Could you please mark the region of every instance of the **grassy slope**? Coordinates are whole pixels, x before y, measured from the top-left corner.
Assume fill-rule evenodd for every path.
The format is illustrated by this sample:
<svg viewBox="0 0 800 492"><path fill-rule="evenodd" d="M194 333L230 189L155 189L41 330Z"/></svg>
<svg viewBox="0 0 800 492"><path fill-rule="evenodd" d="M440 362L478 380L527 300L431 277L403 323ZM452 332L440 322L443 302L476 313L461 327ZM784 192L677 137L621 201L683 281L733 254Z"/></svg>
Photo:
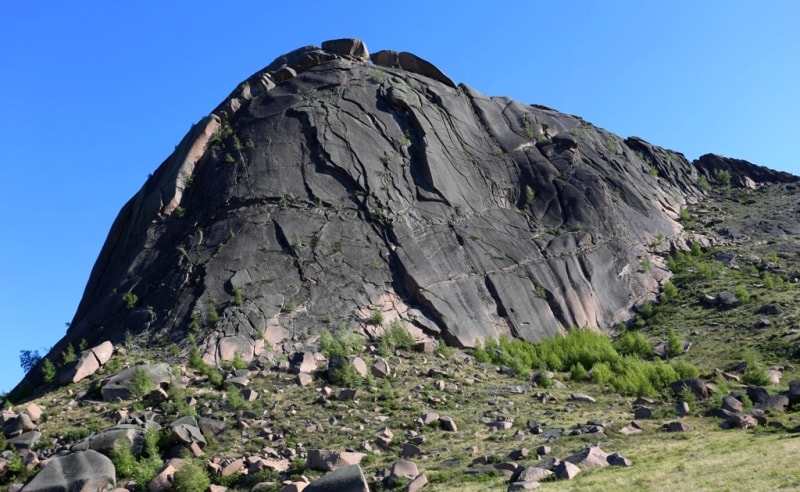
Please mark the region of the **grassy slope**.
<svg viewBox="0 0 800 492"><path fill-rule="evenodd" d="M685 419L696 427L687 434L666 434L658 430L661 424L674 419L674 399L666 393L656 398L656 419L644 421L645 433L626 437L616 431L631 421L633 397L616 394L607 386L568 381L569 389L533 389L520 394L508 392L508 387L526 383L522 378L498 374L496 366L460 356L436 356L400 351L389 359L397 374L389 381L369 380L355 402L312 403L325 383L319 378L311 388L297 387L293 375L272 371L253 377L251 387L263 394L259 400L233 408L224 402L226 394L199 378L185 392L211 408L210 415L225 419L232 425L224 435L208 444L208 456L236 457L273 448L293 447L357 450L364 440L374 445L375 433L385 425L396 433L391 447L369 455L362 464L368 478L398 459L400 447L411 431L426 435L425 456L413 458L430 481L429 490L504 490L508 480L493 473L476 473L468 447L474 446L492 462L505 461L509 452L524 447L532 451L545 440L528 432L524 423L530 418L550 427L568 428L592 420L601 420L607 428L606 437L564 437L551 444L554 456L563 457L589 444L599 444L606 452L618 452L634 461L632 468L605 468L582 472L574 481L543 483L542 490L775 490L800 487L800 473L795 464L799 412L795 411L769 417L784 424L788 430L720 430L717 419L694 416ZM751 355L766 365L790 365L798 335L797 286L788 280L800 267L792 238L752 232L749 240L724 245L718 249L739 254L738 271L713 259L713 250L687 257L675 279L679 295L642 317L640 331L652 344L664 339L668 328L693 344L691 351L680 357L695 364L708 377L715 368L728 369L742 360L742 348L751 349ZM102 373L89 380L68 388L59 388L35 400L47 408L42 442L58 439L63 443L116 423L115 412L121 408L141 409L141 403L101 403L90 398ZM710 206L694 209L686 227L709 235L720 228L719 220L732 221L778 212L795 198L776 203L778 193L722 192ZM723 310L700 303L700 295L743 287L751 297L739 307ZM420 425L414 421L426 411L452 416L459 428L458 434ZM757 310L765 303L778 303L785 313L770 317L769 327L752 328L761 317ZM132 349L124 359L125 363L165 359L162 353ZM501 417L514 420L512 429L492 433L483 420ZM585 392L599 399L597 404L573 403L568 398L571 392ZM166 404L166 421L194 410ZM284 440L271 442L257 430L267 428ZM546 390L556 401L541 403L534 394ZM788 371L782 384L769 391L785 390L787 381L800 378ZM298 461L295 471L313 478L321 473L304 469ZM444 371L446 376L427 377L430 368ZM230 490L249 490L243 479ZM771 272L773 286L765 285L764 272ZM536 456L517 461L521 464L535 464ZM434 388L438 379L446 382L444 391ZM320 424L324 431L309 431L310 424ZM369 365L376 355L361 352ZM166 357L177 368L182 359ZM513 437L517 430L525 432L519 441ZM240 420L248 424L249 430L235 424ZM763 261L743 261L755 255ZM568 380L568 374L557 374L558 379Z"/></svg>

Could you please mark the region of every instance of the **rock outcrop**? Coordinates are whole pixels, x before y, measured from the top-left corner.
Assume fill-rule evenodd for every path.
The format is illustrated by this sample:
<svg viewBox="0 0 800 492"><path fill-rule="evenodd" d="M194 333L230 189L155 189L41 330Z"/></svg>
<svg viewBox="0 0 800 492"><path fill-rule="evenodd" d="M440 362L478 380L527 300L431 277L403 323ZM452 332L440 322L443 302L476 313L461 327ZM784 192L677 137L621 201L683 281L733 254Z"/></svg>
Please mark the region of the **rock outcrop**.
<svg viewBox="0 0 800 492"><path fill-rule="evenodd" d="M681 206L704 196L698 178L713 175L718 161L705 157L697 167L683 156L633 137L624 140L575 116L498 97L488 97L465 85L457 85L431 63L405 52L380 51L371 55L360 40L336 40L287 53L246 80L209 115L200 119L115 219L66 336L52 349L55 355L79 340L120 342L126 332L180 344L188 352L186 334L191 330L207 363L237 356L248 362L270 349L289 354L314 340L323 322L371 334L376 328L371 313L408 323L418 341L433 336L457 346L473 346L477 340L504 335L536 341L577 325L605 329L629 318L632 307L653 296L668 273L650 247L656 237L684 246L678 219ZM748 163L723 161L735 174L754 181L784 178L758 171ZM39 371L30 371L28 383L37 383Z"/></svg>

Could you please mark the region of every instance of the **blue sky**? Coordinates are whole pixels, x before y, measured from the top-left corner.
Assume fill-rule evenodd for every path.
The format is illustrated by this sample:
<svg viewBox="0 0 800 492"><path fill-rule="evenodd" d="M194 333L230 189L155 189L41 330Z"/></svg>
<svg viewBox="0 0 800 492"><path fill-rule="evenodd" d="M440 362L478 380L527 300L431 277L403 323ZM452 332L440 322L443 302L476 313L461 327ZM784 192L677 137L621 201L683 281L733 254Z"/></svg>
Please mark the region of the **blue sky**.
<svg viewBox="0 0 800 492"><path fill-rule="evenodd" d="M624 137L634 135L694 158L711 151L800 175L794 144L798 133L800 62L800 1L602 1L545 2L532 0L508 2L425 2L409 0L388 6L359 0L344 2L249 2L236 6L216 1L73 2L48 1L4 2L0 5L0 144L4 185L0 199L0 353L0 393L11 389L20 379L19 350L49 348L64 334L66 324L73 316L95 260L117 212L167 156L192 124L207 114L244 79L287 51L341 37L360 37L373 52L384 48L412 52L434 63L455 81L463 82L488 95L502 95L572 113Z"/></svg>

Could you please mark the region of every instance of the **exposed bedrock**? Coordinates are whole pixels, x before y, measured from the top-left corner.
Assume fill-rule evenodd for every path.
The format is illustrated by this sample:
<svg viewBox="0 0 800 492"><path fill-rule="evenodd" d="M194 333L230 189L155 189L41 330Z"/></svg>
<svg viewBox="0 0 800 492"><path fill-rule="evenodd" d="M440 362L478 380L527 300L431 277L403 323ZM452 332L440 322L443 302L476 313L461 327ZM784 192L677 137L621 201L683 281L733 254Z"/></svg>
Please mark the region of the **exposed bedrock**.
<svg viewBox="0 0 800 492"><path fill-rule="evenodd" d="M465 85L456 85L432 64L406 53L377 52L370 65L366 45L358 40L339 40L290 52L249 78L192 130L118 215L92 273L67 336L52 350L58 354L69 342L121 341L126 331L149 334L153 340L183 342L192 331L210 363L238 354L249 360L267 349L292 350L314 340L323 326L335 331L343 327L371 334L381 329L367 322L374 310L384 313L384 325L397 317L408 322L417 336L440 336L453 345L471 346L479 339L504 334L536 341L577 325L605 329L629 318L632 306L654 296L668 273L650 247L657 241L677 242L682 228L676 221L682 206L703 196L697 179L714 174L708 156L701 159L700 170L681 155L633 137L624 140L579 118L501 97L488 97ZM776 178L738 161L730 165L753 181Z"/></svg>

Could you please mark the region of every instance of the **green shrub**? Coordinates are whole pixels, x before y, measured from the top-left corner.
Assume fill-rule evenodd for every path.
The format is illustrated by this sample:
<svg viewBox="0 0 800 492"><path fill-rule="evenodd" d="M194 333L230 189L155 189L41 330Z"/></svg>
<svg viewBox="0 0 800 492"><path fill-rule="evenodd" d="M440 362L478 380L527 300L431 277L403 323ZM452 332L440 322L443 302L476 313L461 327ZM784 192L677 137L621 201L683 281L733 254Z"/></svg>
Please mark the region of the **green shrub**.
<svg viewBox="0 0 800 492"><path fill-rule="evenodd" d="M652 354L652 347L641 333L637 332L627 332L614 341L614 346L617 352L623 356L632 355L647 358Z"/></svg>
<svg viewBox="0 0 800 492"><path fill-rule="evenodd" d="M238 351L236 351L232 360L231 363L234 369L238 369L236 370L247 368L248 364L241 356Z"/></svg>
<svg viewBox="0 0 800 492"><path fill-rule="evenodd" d="M139 299L137 295L131 292L127 292L122 294L122 298L125 305L127 309L132 309L138 305Z"/></svg>
<svg viewBox="0 0 800 492"><path fill-rule="evenodd" d="M751 296L748 290L742 285L737 285L734 290L734 294L739 301L743 302L747 302L750 300Z"/></svg>
<svg viewBox="0 0 800 492"><path fill-rule="evenodd" d="M120 437L115 443L110 453L110 457L114 465L117 474L119 478L126 477L131 477L135 470L138 464L136 459L132 453L131 449L131 445L129 441L123 437Z"/></svg>
<svg viewBox="0 0 800 492"><path fill-rule="evenodd" d="M320 336L320 351L329 358L333 356L345 356L351 353L364 344L364 339L360 336L348 330L341 330L336 336L326 329L322 329Z"/></svg>
<svg viewBox="0 0 800 492"><path fill-rule="evenodd" d="M213 303L209 303L208 306L208 321L211 323L215 323L219 320L219 316Z"/></svg>
<svg viewBox="0 0 800 492"><path fill-rule="evenodd" d="M611 368L607 363L603 362L596 362L592 367L590 376L592 381L596 384L604 384L610 382L613 375Z"/></svg>
<svg viewBox="0 0 800 492"><path fill-rule="evenodd" d="M728 186L731 184L732 176L730 172L726 170L718 169L714 171L714 177L717 182L724 186Z"/></svg>
<svg viewBox="0 0 800 492"><path fill-rule="evenodd" d="M139 400L151 392L156 389L156 385L146 372L139 367L134 368L133 382L130 388L130 392L132 399Z"/></svg>
<svg viewBox="0 0 800 492"><path fill-rule="evenodd" d="M532 187L526 184L525 189L525 207L528 208L531 206L535 199L535 193Z"/></svg>
<svg viewBox="0 0 800 492"><path fill-rule="evenodd" d="M588 372L581 363L574 363L570 370L571 379L575 381L580 381L588 379Z"/></svg>
<svg viewBox="0 0 800 492"><path fill-rule="evenodd" d="M761 362L755 351L751 349L744 349L742 352L742 358L746 365L747 366L742 377L742 383L761 386L767 386L771 384L771 381L767 374L766 368Z"/></svg>
<svg viewBox="0 0 800 492"><path fill-rule="evenodd" d="M396 319L390 323L388 328L385 331L383 337L387 340L390 345L400 349L410 349L415 345L416 341L409 332L404 323Z"/></svg>
<svg viewBox="0 0 800 492"><path fill-rule="evenodd" d="M64 365L71 363L75 360L76 356L74 348L70 342L62 353L62 361Z"/></svg>
<svg viewBox="0 0 800 492"><path fill-rule="evenodd" d="M233 299L234 305L239 306L243 304L244 300L243 296L241 292L237 287L233 287Z"/></svg>
<svg viewBox="0 0 800 492"><path fill-rule="evenodd" d="M667 356L670 358L678 356L683 353L683 345L681 341L672 328L669 328L667 334Z"/></svg>
<svg viewBox="0 0 800 492"><path fill-rule="evenodd" d="M436 353L444 357L449 358L453 353L453 348L447 345L444 340L440 339L436 349Z"/></svg>
<svg viewBox="0 0 800 492"><path fill-rule="evenodd" d="M226 391L227 401L226 403L229 408L234 411L243 410L249 410L251 406L250 402L246 400L242 394L239 389L232 388L228 391Z"/></svg>
<svg viewBox="0 0 800 492"><path fill-rule="evenodd" d="M661 295L660 300L666 303L674 300L678 298L679 292L678 288L670 282L666 282L663 287Z"/></svg>
<svg viewBox="0 0 800 492"><path fill-rule="evenodd" d="M48 358L44 358L42 362L41 372L44 382L50 384L55 380L56 371L56 367Z"/></svg>
<svg viewBox="0 0 800 492"><path fill-rule="evenodd" d="M491 362L491 358L485 349L484 343L479 340L477 340L475 346L471 351L471 352L476 362L483 363L487 363Z"/></svg>
<svg viewBox="0 0 800 492"><path fill-rule="evenodd" d="M176 492L201 492L205 491L209 488L211 481L203 466L195 459L187 459L180 468L174 473L172 489Z"/></svg>
<svg viewBox="0 0 800 492"><path fill-rule="evenodd" d="M367 324L378 326L382 324L384 320L384 315L380 310L375 309L371 313L367 321Z"/></svg>
<svg viewBox="0 0 800 492"><path fill-rule="evenodd" d="M331 381L332 383L342 387L353 388L363 385L364 379L358 372L352 364L351 364L345 359L341 367L333 372L331 376Z"/></svg>
<svg viewBox="0 0 800 492"><path fill-rule="evenodd" d="M671 365L678 375L678 379L682 379L695 378L699 377L700 372L694 365L687 361L682 359L670 361L669 365Z"/></svg>

